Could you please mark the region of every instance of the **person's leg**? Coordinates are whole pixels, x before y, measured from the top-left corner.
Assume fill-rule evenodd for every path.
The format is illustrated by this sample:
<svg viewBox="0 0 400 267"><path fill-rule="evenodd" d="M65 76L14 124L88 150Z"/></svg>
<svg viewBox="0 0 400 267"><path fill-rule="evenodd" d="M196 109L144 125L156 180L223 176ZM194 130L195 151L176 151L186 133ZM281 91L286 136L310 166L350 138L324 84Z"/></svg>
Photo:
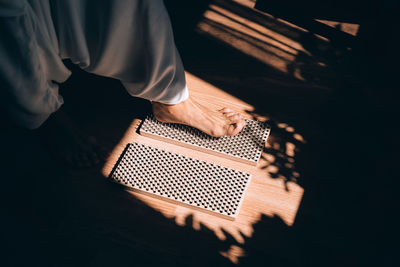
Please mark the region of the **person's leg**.
<svg viewBox="0 0 400 267"><path fill-rule="evenodd" d="M52 20L51 9L48 1L36 0L16 0L14 1L1 1L0 6L0 54L0 82L1 86L0 95L1 106L13 123L23 128L34 129L33 133L37 134L48 149L50 153L64 163L75 166L90 166L99 162L95 147L91 143L90 139L79 133L76 126L60 108L63 104L63 99L58 92L58 83L64 82L72 74L64 65L59 55L58 41Z"/></svg>
<svg viewBox="0 0 400 267"><path fill-rule="evenodd" d="M36 1L18 0L14 1L2 1L0 5L0 80L1 87L0 94L0 103L14 123L24 128L33 129L37 128L54 112L63 104L63 99L58 93L58 83L63 82L70 76L70 72L63 64L58 54L57 42L52 24L46 23L46 16L49 17L49 6Z"/></svg>
<svg viewBox="0 0 400 267"><path fill-rule="evenodd" d="M128 92L133 96L147 99L152 102L154 115L160 121L186 124L197 128L206 133L214 136L233 135L238 133L246 125L240 115L228 109L213 111L202 106L189 96L183 65L175 46L170 21L162 0L118 0L112 1L100 0L74 0L72 1L55 1L53 10L60 43L61 55L71 60L85 70L92 73L121 80Z"/></svg>

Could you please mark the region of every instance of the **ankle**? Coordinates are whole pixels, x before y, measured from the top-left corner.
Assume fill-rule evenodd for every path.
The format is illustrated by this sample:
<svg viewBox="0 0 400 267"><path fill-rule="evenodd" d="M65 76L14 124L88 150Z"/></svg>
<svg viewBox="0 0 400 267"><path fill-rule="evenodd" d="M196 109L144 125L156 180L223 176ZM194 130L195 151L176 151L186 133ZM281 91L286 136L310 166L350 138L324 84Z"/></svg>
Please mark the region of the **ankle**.
<svg viewBox="0 0 400 267"><path fill-rule="evenodd" d="M176 113L181 112L182 112L183 109L182 109L186 101L176 104L166 104L158 102L152 102L153 113L155 110L155 112L167 114L176 115Z"/></svg>
<svg viewBox="0 0 400 267"><path fill-rule="evenodd" d="M165 104L157 102L152 102L152 108L153 114L157 120L164 122L165 122L173 115L169 106Z"/></svg>

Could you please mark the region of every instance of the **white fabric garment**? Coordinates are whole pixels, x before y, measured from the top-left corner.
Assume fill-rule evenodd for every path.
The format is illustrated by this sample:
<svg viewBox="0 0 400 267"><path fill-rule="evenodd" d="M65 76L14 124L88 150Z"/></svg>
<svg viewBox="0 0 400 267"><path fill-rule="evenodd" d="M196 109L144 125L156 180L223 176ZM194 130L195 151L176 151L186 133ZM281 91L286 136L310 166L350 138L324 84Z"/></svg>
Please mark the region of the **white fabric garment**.
<svg viewBox="0 0 400 267"><path fill-rule="evenodd" d="M71 74L61 60L68 58L86 71L100 75L119 79L131 95L167 104L176 104L188 99L188 94L182 62L174 44L173 35L168 15L162 0L0 0L0 103L14 120L21 125L28 128L37 128L54 112L63 104L63 99L58 93L57 83L63 83Z"/></svg>

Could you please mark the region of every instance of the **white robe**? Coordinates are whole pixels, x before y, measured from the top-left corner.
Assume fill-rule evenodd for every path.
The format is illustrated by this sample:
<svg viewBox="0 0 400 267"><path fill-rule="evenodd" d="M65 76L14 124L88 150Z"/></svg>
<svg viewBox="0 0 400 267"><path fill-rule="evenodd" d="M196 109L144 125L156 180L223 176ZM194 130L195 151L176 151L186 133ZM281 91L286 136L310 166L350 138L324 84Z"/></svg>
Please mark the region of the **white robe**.
<svg viewBox="0 0 400 267"><path fill-rule="evenodd" d="M177 104L187 99L188 94L182 62L174 44L173 35L168 15L162 0L0 0L0 103L16 123L28 128L37 128L64 103L58 92L58 83L64 82L71 74L61 60L68 58L86 71L100 75L120 79L130 95L168 104Z"/></svg>

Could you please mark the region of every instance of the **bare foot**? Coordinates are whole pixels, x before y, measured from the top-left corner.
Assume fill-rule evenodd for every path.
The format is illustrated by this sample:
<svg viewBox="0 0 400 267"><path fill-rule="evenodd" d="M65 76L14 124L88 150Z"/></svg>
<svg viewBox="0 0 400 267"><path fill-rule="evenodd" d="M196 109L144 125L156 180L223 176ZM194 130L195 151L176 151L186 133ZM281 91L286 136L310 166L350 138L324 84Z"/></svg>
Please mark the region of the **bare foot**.
<svg viewBox="0 0 400 267"><path fill-rule="evenodd" d="M213 111L201 105L193 99L189 97L187 100L175 105L168 105L152 101L153 113L156 119L162 122L177 123L188 125L198 129L209 135L216 137L227 136L232 136L238 134L243 129L246 124L244 120L240 114L228 108L225 108L218 111Z"/></svg>
<svg viewBox="0 0 400 267"><path fill-rule="evenodd" d="M103 157L103 153L96 144L94 137L89 137L83 134L64 111L60 109L49 117L49 118L40 128L35 131L43 143L54 157L62 163L70 167L74 167L87 168L92 167L100 163Z"/></svg>

